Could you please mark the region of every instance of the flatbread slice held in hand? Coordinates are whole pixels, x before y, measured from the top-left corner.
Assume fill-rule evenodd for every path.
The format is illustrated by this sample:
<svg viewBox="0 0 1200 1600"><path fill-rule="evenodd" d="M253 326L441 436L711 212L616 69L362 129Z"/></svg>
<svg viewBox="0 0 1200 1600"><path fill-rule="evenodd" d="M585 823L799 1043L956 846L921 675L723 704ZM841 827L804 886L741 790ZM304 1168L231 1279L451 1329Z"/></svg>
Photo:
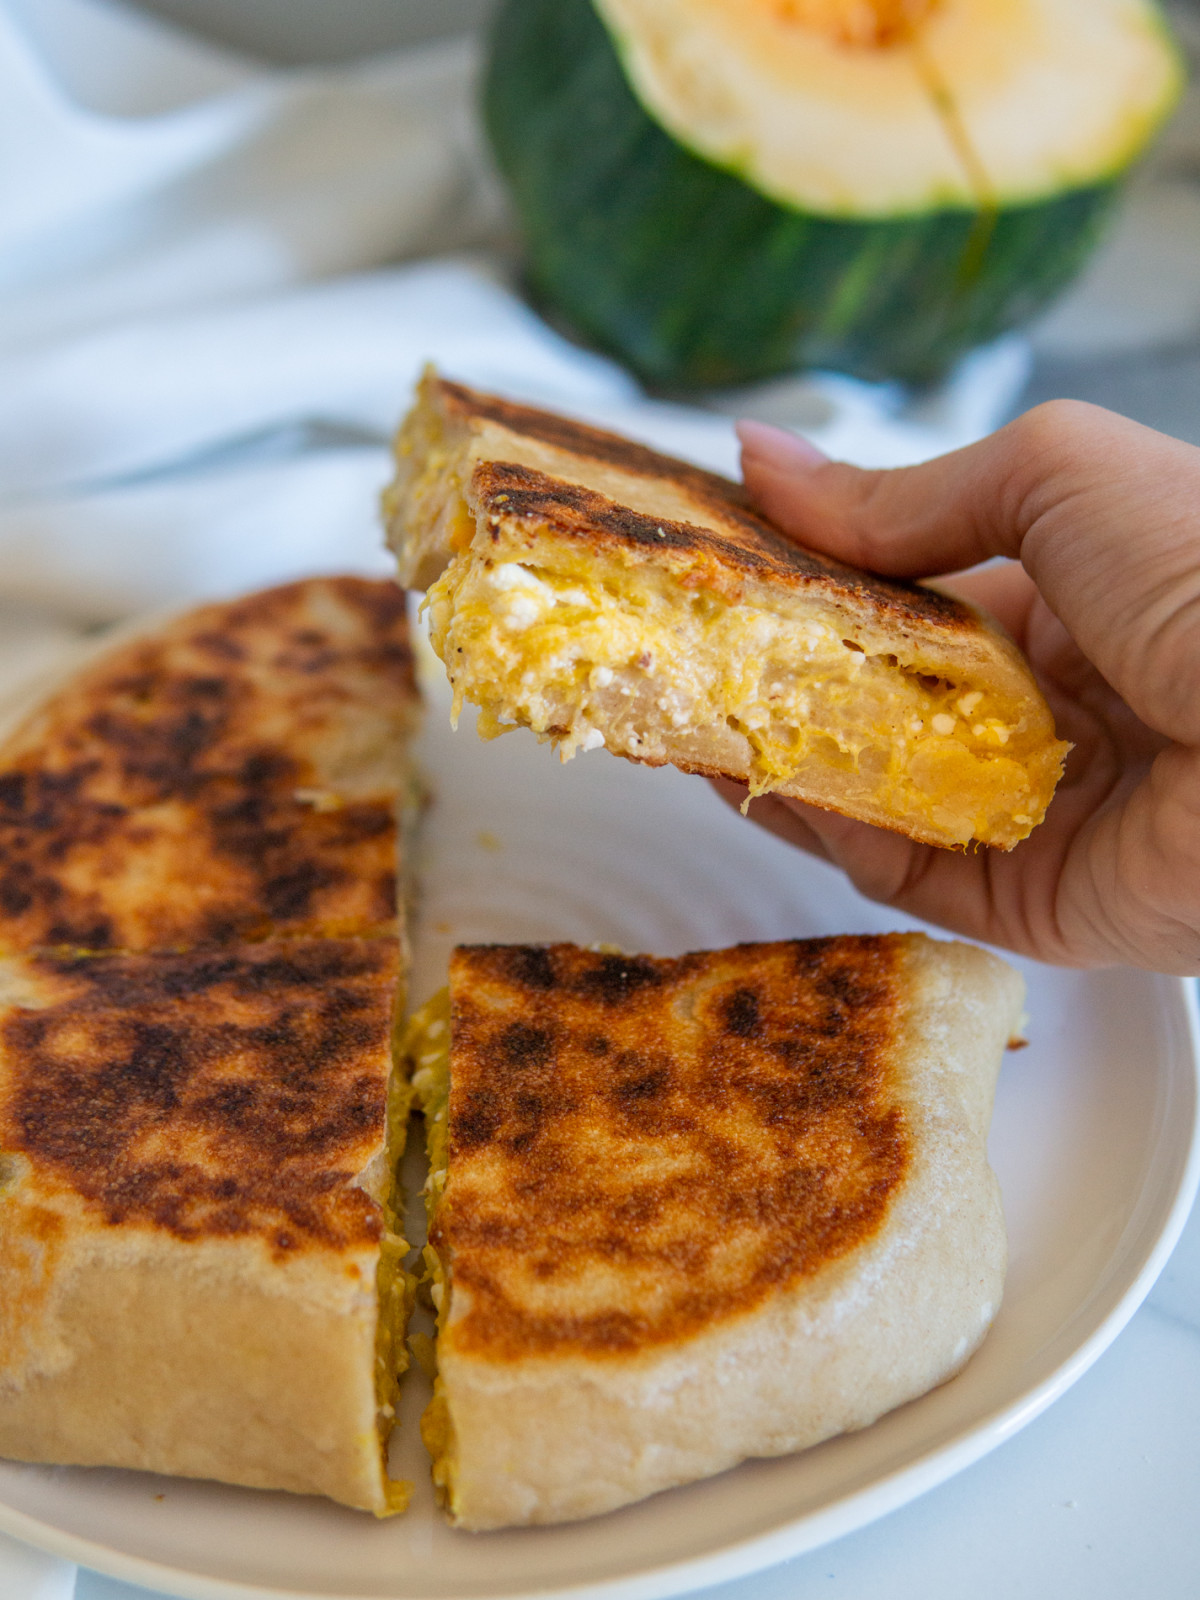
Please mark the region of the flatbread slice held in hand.
<svg viewBox="0 0 1200 1600"><path fill-rule="evenodd" d="M772 790L946 847L978 841L1008 850L1038 825L1054 792L1066 751L1026 661L997 624L928 585L903 583L856 571L797 546L751 509L739 485L633 442L544 411L478 393L428 372L396 443L397 477L385 496L385 517L403 583L427 588L432 640L454 688L456 714L464 699L480 707L479 730L486 738L520 725L555 743L564 757L602 746L631 760L735 779L757 794Z"/></svg>

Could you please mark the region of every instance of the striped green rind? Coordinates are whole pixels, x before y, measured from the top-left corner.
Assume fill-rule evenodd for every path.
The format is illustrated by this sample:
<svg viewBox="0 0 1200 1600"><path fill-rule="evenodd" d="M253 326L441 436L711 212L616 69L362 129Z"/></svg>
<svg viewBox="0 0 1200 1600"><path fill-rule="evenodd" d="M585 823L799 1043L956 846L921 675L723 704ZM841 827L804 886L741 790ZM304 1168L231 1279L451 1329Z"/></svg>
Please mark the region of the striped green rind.
<svg viewBox="0 0 1200 1600"><path fill-rule="evenodd" d="M957 210L861 221L819 217L780 204L685 148L650 117L630 90L608 32L588 0L505 0L494 22L484 101L487 130L522 226L530 285L536 297L587 341L617 356L649 384L668 389L731 385L805 367L833 368L872 380L935 381L966 351L1025 322L1070 281L1090 250L1118 188L1114 180L988 214Z"/></svg>

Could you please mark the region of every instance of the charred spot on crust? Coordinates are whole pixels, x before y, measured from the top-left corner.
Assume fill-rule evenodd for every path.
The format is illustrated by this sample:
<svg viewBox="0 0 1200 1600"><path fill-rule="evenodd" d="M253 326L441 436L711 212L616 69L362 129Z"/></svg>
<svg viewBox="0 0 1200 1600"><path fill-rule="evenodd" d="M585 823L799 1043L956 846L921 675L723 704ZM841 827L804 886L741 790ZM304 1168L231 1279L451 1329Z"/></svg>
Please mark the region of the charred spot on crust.
<svg viewBox="0 0 1200 1600"><path fill-rule="evenodd" d="M38 1004L10 1005L0 1016L8 1083L0 1120L0 1147L28 1156L41 1184L80 1195L102 1224L155 1226L184 1239L254 1233L276 1242L286 1233L289 1249L377 1242L383 1232L379 1207L354 1181L378 1148L383 1120L398 951L392 940L296 940L239 949L181 954L38 958L27 963L41 990Z"/></svg>
<svg viewBox="0 0 1200 1600"><path fill-rule="evenodd" d="M557 981L550 953L546 948L538 946L519 946L508 949L504 958L514 982L522 986L544 992L554 989Z"/></svg>
<svg viewBox="0 0 1200 1600"><path fill-rule="evenodd" d="M284 750L265 748L250 751L242 760L236 774L238 781L249 792L260 792L298 777L298 764L293 756Z"/></svg>
<svg viewBox="0 0 1200 1600"><path fill-rule="evenodd" d="M328 866L310 860L300 862L290 869L264 882L262 890L265 910L273 921L292 921L309 915L314 901L319 892L332 886L338 875Z"/></svg>
<svg viewBox="0 0 1200 1600"><path fill-rule="evenodd" d="M667 473L697 495L717 527L645 515L593 490L509 461L484 461L474 469L473 490L492 520L548 526L557 533L593 542L607 539L642 552L673 551L693 556L699 574L706 562L753 577L782 580L790 584L816 584L829 591L842 592L894 617L932 620L944 627L976 627L974 616L964 604L927 586L857 570L795 544L742 502L731 483L719 488L682 479L678 472Z"/></svg>
<svg viewBox="0 0 1200 1600"><path fill-rule="evenodd" d="M453 1324L455 1342L495 1359L576 1349L616 1354L679 1338L751 1308L780 1286L815 1272L875 1234L909 1168L908 1134L888 1065L897 1017L900 939L881 935L749 946L669 960L608 955L559 944L540 950L558 980L551 1013L539 985L521 981L521 959L500 947L459 947L451 962L453 1022L448 1182L435 1231L453 1259L454 1282L469 1290L470 1310ZM558 1286L551 1306L531 1286L552 1281Z"/></svg>
<svg viewBox="0 0 1200 1600"><path fill-rule="evenodd" d="M353 1006L360 984L390 969L395 960L393 943L388 940L300 940L269 941L252 948L197 950L176 955L126 956L94 960L86 954L57 956L44 954L36 958L36 969L52 980L70 981L74 1010L103 1010L110 1006L135 1007L165 999L178 1000L224 989L232 999L271 999L289 991L326 991L336 983L349 984L344 999Z"/></svg>
<svg viewBox="0 0 1200 1600"><path fill-rule="evenodd" d="M27 911L33 902L35 890L35 881L29 865L23 862L16 862L8 866L0 876L0 909L6 916L15 917Z"/></svg>
<svg viewBox="0 0 1200 1600"><path fill-rule="evenodd" d="M595 965L588 968L579 975L576 981L578 991L612 1006L619 1006L639 990L660 988L664 980L659 965L650 958L605 953L597 957Z"/></svg>
<svg viewBox="0 0 1200 1600"><path fill-rule="evenodd" d="M246 655L245 646L238 640L220 631L199 631L195 636L195 644L198 649L212 655L225 662L242 662Z"/></svg>
<svg viewBox="0 0 1200 1600"><path fill-rule="evenodd" d="M457 1110L451 1136L454 1151L466 1151L491 1142L499 1131L502 1121L502 1114L495 1095L486 1090L480 1090L468 1096Z"/></svg>
<svg viewBox="0 0 1200 1600"><path fill-rule="evenodd" d="M23 772L0 773L0 816L5 818L21 816L25 812L28 783L28 776Z"/></svg>
<svg viewBox="0 0 1200 1600"><path fill-rule="evenodd" d="M521 1022L517 1022L506 1028L500 1036L498 1043L501 1054L510 1067L518 1069L544 1066L551 1056L551 1034L544 1028Z"/></svg>
<svg viewBox="0 0 1200 1600"><path fill-rule="evenodd" d="M477 480L481 486L481 498L509 518L549 521L566 531L586 536L599 531L635 545L692 551L706 538L705 532L685 524L644 516L584 487L555 479L513 463L490 463L477 469ZM503 502L497 505L491 479L503 485Z"/></svg>
<svg viewBox="0 0 1200 1600"><path fill-rule="evenodd" d="M760 1031L760 1011L757 997L752 989L743 987L736 990L727 998L724 1007L724 1019L726 1028L735 1035L748 1038L754 1037Z"/></svg>
<svg viewBox="0 0 1200 1600"><path fill-rule="evenodd" d="M613 1089L613 1097L622 1114L636 1119L656 1102L663 1100L669 1093L672 1075L672 1063L668 1060L655 1065L636 1055L622 1063L627 1075L618 1078Z"/></svg>
<svg viewBox="0 0 1200 1600"><path fill-rule="evenodd" d="M630 473L650 477L670 476L701 492L740 495L738 486L702 469L663 454L621 436L571 419L482 393L441 378L437 385L447 409L463 418L484 417L510 429L571 453L590 457Z"/></svg>

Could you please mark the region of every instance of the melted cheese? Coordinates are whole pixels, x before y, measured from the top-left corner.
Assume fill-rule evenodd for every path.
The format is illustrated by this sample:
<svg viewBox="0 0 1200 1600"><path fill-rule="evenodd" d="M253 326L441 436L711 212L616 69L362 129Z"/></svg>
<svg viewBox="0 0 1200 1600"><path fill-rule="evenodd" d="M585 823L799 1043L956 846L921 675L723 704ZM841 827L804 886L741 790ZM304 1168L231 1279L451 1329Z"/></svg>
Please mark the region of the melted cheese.
<svg viewBox="0 0 1200 1600"><path fill-rule="evenodd" d="M803 617L729 603L712 594L690 591L656 570L547 570L511 560L486 560L474 552L457 557L428 592L432 642L448 669L458 714L465 699L479 706L484 738L521 725L556 743L563 758L600 746L647 759L673 759L663 741L724 724L747 742L753 796L785 785L814 763L848 774L891 814L922 817L951 844L1000 835L1006 844L1024 836L1041 816L1023 759L1033 744L1018 709L998 703L995 693L923 674L847 639L837 618Z"/></svg>

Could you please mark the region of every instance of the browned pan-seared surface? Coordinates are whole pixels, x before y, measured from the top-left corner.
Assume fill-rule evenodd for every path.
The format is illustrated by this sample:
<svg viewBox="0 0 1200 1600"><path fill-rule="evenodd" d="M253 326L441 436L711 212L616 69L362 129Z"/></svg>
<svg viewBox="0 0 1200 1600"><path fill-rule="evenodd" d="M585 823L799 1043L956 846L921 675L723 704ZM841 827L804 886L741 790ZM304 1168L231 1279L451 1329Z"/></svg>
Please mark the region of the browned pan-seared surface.
<svg viewBox="0 0 1200 1600"><path fill-rule="evenodd" d="M799 546L752 509L742 485L630 440L556 414L475 391L443 379L433 379L430 392L449 419L467 427L477 418L564 453L563 476L546 474L503 458L503 441L496 441L497 458L477 466L472 488L479 505L495 516L542 522L602 546L615 543L636 550L642 559L687 568L696 582L722 589L721 577L768 579L791 587L818 588L833 598L845 597L900 625L919 619L959 632L980 632L980 620L964 605L931 589L849 567ZM689 507L686 520L669 521L641 514L598 490L610 483L609 468L628 477L676 488L680 504Z"/></svg>
<svg viewBox="0 0 1200 1600"><path fill-rule="evenodd" d="M64 1203L98 1227L163 1228L179 1238L260 1236L275 1253L377 1242L383 1232L380 1206L354 1181L381 1146L398 960L395 940L294 940L191 953L16 958L0 964L0 1151L21 1180L27 1202L36 1194L55 1212Z"/></svg>
<svg viewBox="0 0 1200 1600"><path fill-rule="evenodd" d="M476 467L472 482L473 497L492 522L509 533L522 526L586 542L596 555L610 555L623 549L643 561L669 568L687 584L720 593L733 592L748 578L819 591L831 597L849 598L867 607L880 623L934 622L953 633L982 632L980 619L963 604L933 589L858 572L789 542L755 514L711 506L712 517L703 521L680 521L638 512L588 487L556 479L524 465L493 461Z"/></svg>
<svg viewBox="0 0 1200 1600"><path fill-rule="evenodd" d="M434 1240L452 1270L456 1311L447 1334L456 1346L497 1360L572 1351L619 1355L678 1339L753 1308L788 1283L814 1274L876 1233L908 1168L909 1148L892 1048L899 1009L900 939L866 936L746 946L670 960L590 952L573 946L459 948L451 964L452 1041L448 1179Z"/></svg>
<svg viewBox="0 0 1200 1600"><path fill-rule="evenodd" d="M393 584L350 578L313 579L199 610L104 655L19 728L0 751L0 950L61 946L90 949L178 948L278 933L362 933L389 926L395 914L395 805L417 703L403 595Z"/></svg>

